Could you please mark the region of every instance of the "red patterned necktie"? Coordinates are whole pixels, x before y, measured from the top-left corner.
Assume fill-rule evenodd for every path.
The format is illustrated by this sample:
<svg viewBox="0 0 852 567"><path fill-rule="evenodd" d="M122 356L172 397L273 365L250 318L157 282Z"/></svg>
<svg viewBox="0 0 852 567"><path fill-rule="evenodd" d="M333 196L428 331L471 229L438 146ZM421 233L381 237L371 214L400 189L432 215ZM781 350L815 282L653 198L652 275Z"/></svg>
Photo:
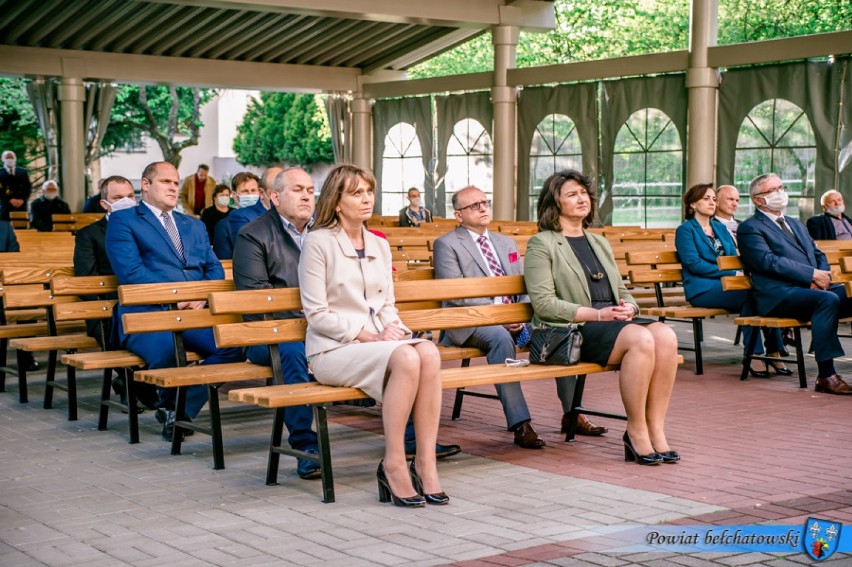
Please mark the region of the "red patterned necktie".
<svg viewBox="0 0 852 567"><path fill-rule="evenodd" d="M495 277L504 276L505 273L501 265L493 251L487 237L481 234L477 239L477 241L490 270ZM512 303L513 301L510 296L503 296L502 300L504 304Z"/></svg>

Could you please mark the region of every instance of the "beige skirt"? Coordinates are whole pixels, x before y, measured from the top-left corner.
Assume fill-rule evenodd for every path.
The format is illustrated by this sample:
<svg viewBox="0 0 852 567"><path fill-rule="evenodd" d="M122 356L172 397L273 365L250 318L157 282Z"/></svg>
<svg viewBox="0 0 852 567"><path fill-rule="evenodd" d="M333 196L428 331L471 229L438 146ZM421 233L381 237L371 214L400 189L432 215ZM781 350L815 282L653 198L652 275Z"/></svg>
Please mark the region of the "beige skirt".
<svg viewBox="0 0 852 567"><path fill-rule="evenodd" d="M372 398L381 401L385 382L388 372L388 361L394 351L401 345L425 342L425 339L410 339L398 341L384 341L363 343L355 342L310 357L309 367L318 383L359 388Z"/></svg>

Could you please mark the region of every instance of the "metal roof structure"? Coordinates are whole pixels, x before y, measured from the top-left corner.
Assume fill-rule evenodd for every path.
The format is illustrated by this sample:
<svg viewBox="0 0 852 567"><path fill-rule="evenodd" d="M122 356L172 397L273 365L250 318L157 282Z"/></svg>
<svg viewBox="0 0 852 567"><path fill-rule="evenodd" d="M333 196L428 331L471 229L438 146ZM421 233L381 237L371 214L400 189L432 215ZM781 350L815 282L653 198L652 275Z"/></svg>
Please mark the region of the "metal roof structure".
<svg viewBox="0 0 852 567"><path fill-rule="evenodd" d="M402 78L399 72L502 24L529 30L544 30L554 27L553 0L293 0L0 0L0 74L72 76L134 82L175 82L179 73L184 84L315 90L340 90L357 88L355 76L385 72L384 77Z"/></svg>

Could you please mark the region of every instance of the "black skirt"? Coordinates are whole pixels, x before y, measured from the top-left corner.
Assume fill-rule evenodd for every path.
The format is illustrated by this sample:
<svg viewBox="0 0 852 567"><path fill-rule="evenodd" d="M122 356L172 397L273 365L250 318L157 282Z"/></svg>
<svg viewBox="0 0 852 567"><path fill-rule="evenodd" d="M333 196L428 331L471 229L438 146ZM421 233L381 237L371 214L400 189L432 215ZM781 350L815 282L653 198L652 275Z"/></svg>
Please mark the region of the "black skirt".
<svg viewBox="0 0 852 567"><path fill-rule="evenodd" d="M623 328L631 324L645 325L657 322L653 319L635 318L629 321L599 321L586 322L578 327L583 338L580 360L586 362L606 365L612 352L616 339Z"/></svg>

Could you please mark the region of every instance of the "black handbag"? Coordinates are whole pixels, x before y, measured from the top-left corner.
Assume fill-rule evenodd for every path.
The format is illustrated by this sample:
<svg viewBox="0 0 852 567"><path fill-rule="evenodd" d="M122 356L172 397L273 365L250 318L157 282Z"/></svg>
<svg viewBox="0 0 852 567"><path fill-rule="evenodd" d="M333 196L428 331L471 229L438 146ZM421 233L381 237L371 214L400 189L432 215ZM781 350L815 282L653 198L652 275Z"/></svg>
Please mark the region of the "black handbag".
<svg viewBox="0 0 852 567"><path fill-rule="evenodd" d="M582 341L582 336L577 326L573 325L566 327L556 327L540 324L532 327L529 348L529 361L534 364L555 365L569 365L579 363Z"/></svg>

